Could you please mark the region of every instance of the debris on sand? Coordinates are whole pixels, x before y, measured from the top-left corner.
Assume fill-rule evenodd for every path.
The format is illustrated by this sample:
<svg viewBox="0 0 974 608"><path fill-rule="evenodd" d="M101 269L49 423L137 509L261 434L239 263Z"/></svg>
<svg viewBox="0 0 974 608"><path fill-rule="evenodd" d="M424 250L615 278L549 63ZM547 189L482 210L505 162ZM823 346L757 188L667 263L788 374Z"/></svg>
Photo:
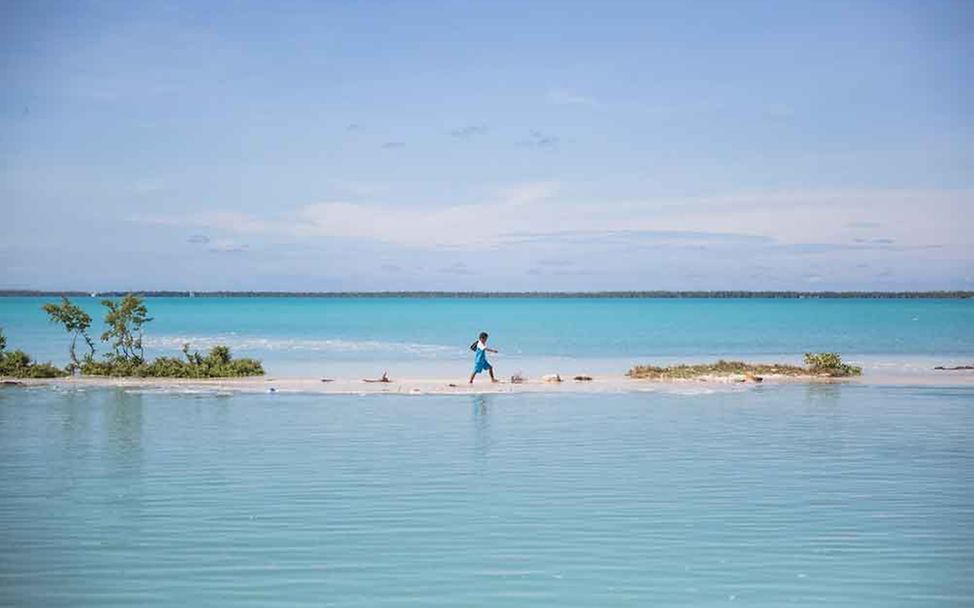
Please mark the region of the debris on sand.
<svg viewBox="0 0 974 608"><path fill-rule="evenodd" d="M388 377L387 372L384 372L381 378L375 379L362 379L363 382L370 383L389 383L392 381Z"/></svg>

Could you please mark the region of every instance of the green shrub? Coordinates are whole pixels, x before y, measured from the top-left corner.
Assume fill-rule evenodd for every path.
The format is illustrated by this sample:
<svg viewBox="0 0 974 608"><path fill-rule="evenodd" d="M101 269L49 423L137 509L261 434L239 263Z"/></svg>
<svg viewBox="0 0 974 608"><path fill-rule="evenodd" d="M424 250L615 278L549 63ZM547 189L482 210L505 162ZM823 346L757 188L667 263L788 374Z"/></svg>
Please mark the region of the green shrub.
<svg viewBox="0 0 974 608"><path fill-rule="evenodd" d="M85 361L81 368L84 375L123 377L188 378L190 379L240 377L263 375L264 371L260 362L251 358L234 359L228 347L222 345L214 346L206 357L197 352L190 352L189 345L185 344L182 350L186 359L163 356L147 362L138 357L129 357L110 355L103 361Z"/></svg>
<svg viewBox="0 0 974 608"><path fill-rule="evenodd" d="M100 303L108 309L105 318L106 329L101 336L102 341L109 342L116 357L142 360L144 354L142 341L143 335L143 325L153 320L148 314L147 309L141 296L129 293L118 302L106 299Z"/></svg>
<svg viewBox="0 0 974 608"><path fill-rule="evenodd" d="M862 371L861 367L849 365L842 362L840 355L832 352L826 353L805 353L804 358L804 363L813 373L837 377L856 376L861 375Z"/></svg>
<svg viewBox="0 0 974 608"><path fill-rule="evenodd" d="M0 376L5 376L23 378L53 378L66 376L68 372L49 363L35 363L28 354L21 350L6 351L6 338L0 330Z"/></svg>
<svg viewBox="0 0 974 608"><path fill-rule="evenodd" d="M844 377L861 375L862 371L860 367L844 364L837 353L806 353L804 357L805 367L778 363L768 364L755 364L739 361L730 361L720 360L714 363L704 364L680 364L664 367L648 365L638 365L627 371L627 376L634 378L662 380L671 379L690 379L710 377L722 377L748 374L798 377L817 376Z"/></svg>
<svg viewBox="0 0 974 608"><path fill-rule="evenodd" d="M81 367L76 352L76 344L79 336L83 338L88 346L89 352L85 355L85 359L93 359L95 352L94 343L88 332L91 322L91 317L82 309L73 303L66 297L62 296L62 304L47 303L43 306L43 310L48 314L50 322L58 324L64 327L65 331L72 335L72 339L69 349L71 363L67 368L72 371Z"/></svg>

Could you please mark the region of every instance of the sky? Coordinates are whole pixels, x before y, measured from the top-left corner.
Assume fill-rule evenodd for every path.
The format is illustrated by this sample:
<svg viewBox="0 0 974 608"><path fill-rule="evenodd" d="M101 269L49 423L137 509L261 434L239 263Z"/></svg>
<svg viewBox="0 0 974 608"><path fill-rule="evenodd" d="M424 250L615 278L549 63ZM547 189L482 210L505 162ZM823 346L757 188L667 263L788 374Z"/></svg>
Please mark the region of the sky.
<svg viewBox="0 0 974 608"><path fill-rule="evenodd" d="M974 3L965 1L599 2L58 2L9 0L0 11L0 288L107 290L722 290L974 290Z"/></svg>

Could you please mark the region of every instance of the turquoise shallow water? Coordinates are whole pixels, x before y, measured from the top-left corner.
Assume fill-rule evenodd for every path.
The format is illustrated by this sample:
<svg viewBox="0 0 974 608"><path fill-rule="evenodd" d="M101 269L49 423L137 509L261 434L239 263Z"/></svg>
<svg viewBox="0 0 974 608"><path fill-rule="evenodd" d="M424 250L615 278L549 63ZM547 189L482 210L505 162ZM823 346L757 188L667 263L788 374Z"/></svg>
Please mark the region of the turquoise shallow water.
<svg viewBox="0 0 974 608"><path fill-rule="evenodd" d="M588 370L622 372L635 362L699 359L717 356L795 358L807 351L837 351L851 359L892 362L922 359L944 364L974 360L974 300L606 299L208 298L150 298L147 303L155 320L147 326L148 355L177 354L184 341L204 350L216 343L227 343L238 355L262 358L269 372L278 375L334 375L374 374L385 368L396 377L444 372L463 375L471 364L468 346L482 329L491 332L491 344L503 352L496 359L503 369L536 372L554 371L551 365L535 361L582 360ZM68 336L49 324L40 306L52 298L0 298L0 321L11 348L22 348L42 359L66 363ZM96 334L100 332L103 311L95 298L78 298L96 320Z"/></svg>
<svg viewBox="0 0 974 608"><path fill-rule="evenodd" d="M828 606L952 606L974 604L974 388L814 385L770 386L709 394L510 395L447 397L180 394L94 389L0 387L0 604L31 605L620 606L673 605Z"/></svg>

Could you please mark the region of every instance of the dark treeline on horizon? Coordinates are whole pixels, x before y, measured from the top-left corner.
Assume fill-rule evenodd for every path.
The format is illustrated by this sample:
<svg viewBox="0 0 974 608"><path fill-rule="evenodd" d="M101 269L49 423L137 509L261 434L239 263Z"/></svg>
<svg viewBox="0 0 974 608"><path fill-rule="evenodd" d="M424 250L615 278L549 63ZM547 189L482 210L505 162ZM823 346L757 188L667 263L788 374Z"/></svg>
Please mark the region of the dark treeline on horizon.
<svg viewBox="0 0 974 608"><path fill-rule="evenodd" d="M560 298L667 298L671 299L688 298L745 298L790 299L810 298L821 299L864 298L871 299L974 299L974 291L947 290L943 291L821 291L813 292L791 291L579 291L565 292L554 291L520 292L491 292L487 291L469 292L452 291L312 292L244 291L112 291L92 292L12 289L0 291L0 297L34 296L43 297L69 296L74 297L120 297L130 293L139 293L146 297L294 297L317 298Z"/></svg>

